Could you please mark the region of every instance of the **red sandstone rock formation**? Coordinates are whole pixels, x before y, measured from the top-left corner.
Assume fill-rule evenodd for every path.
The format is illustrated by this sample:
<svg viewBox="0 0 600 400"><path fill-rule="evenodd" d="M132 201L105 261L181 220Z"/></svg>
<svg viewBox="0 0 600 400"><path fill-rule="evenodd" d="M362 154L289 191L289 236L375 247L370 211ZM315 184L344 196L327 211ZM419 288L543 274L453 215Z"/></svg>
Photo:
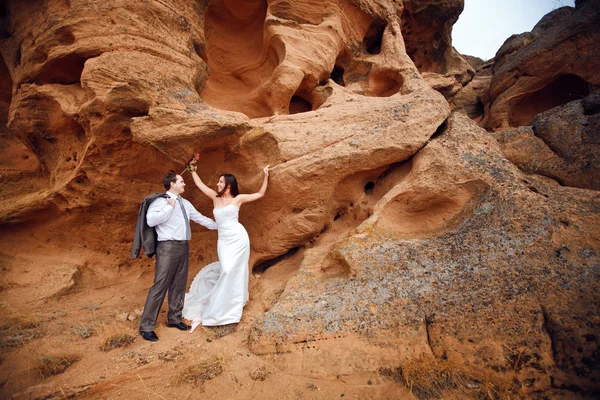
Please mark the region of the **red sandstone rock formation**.
<svg viewBox="0 0 600 400"><path fill-rule="evenodd" d="M291 2L283 0L184 2L14 1L0 8L0 134L2 187L0 192L1 290L3 308L35 315L35 323L8 322L2 326L2 394L33 397L74 395L121 397L142 380L143 392L190 396L196 392L180 382L184 362L216 356L228 371L202 387L208 396L281 398L281 392L300 397L317 389L327 397L404 397L408 392L393 379L410 362L449 362L471 371L487 371L490 382L506 382L505 392L516 396L564 394L563 390L597 391L597 332L599 243L597 109L595 97L536 115L567 100L544 86L585 81L596 91L594 61L598 5L592 1L546 16L531 33L509 40L491 64L472 67L451 47L450 31L464 5L461 0ZM267 197L242 209L241 220L252 238L251 300L237 329L200 332L187 341L159 325L158 348L138 342L107 354L97 350L116 318L123 330L133 330L153 273L152 260L128 260L139 200L160 188L160 177L169 169L181 170L190 153L200 152L200 175L212 186L221 172L233 172L245 193L258 189L264 164L273 165ZM45 348L78 350L80 361L42 385L25 358ZM216 259L216 233L194 228L190 274ZM186 195L201 212L211 216L210 203L189 185ZM493 129L534 122L532 127L489 134L454 109ZM275 375L255 392L257 364ZM82 318L91 319L90 337L81 333ZM482 381L467 389L469 397L478 395ZM563 49L542 62L551 47ZM344 379L364 379L364 384L353 386Z"/></svg>
<svg viewBox="0 0 600 400"><path fill-rule="evenodd" d="M548 372L553 370L563 378L575 369L585 370L579 383L588 387L592 383L583 377L596 373L591 363L595 347L587 345L587 338L594 330L584 322L597 308L597 293L597 283L585 278L595 262L598 239L598 192L577 191L525 175L506 159L493 139L466 117L455 112L450 118L446 132L434 139L409 161L389 169L376 180L373 193L367 195L372 205L370 217L329 246L329 252L323 253L318 241L315 249L306 250L299 272L288 283L279 301L256 324L250 338L251 350L264 355L278 354L277 361L282 368L304 373L324 374L333 368L343 374L391 365L399 366L411 359L428 355L503 371L511 371L515 361L506 349L523 348L524 362L516 375L521 382L536 382L526 392L541 390L551 384ZM583 350L570 365L556 349L577 346ZM347 363L337 365L347 351L360 352L360 362L350 357ZM295 359L297 352L303 352L303 364L296 364ZM343 215L331 228L351 217ZM568 339L563 332L580 332ZM590 302L580 302L581 295ZM576 285L571 279L579 275Z"/></svg>
<svg viewBox="0 0 600 400"><path fill-rule="evenodd" d="M576 8L568 7L558 9L545 16L534 28L531 32L511 37L496 54L494 72L490 87L490 114L485 126L489 129L496 130L519 126L528 125L536 114L573 100L580 99L595 91L600 83L600 72L596 67L599 54L597 45L600 39L600 4L596 0L580 4Z"/></svg>
<svg viewBox="0 0 600 400"><path fill-rule="evenodd" d="M464 4L463 0L439 0L433 1L412 0L404 2L404 10L402 16L402 30L407 52L424 78L430 86L442 93L448 100L470 81L474 74L474 70L451 45L451 36L452 26L457 20L463 9Z"/></svg>
<svg viewBox="0 0 600 400"><path fill-rule="evenodd" d="M575 101L539 114L534 117L532 125L494 133L507 158L526 172L543 175L554 179L563 185L577 187L600 190L600 182L598 178L600 171L599 110L600 98L599 94L593 94L580 101Z"/></svg>
<svg viewBox="0 0 600 400"><path fill-rule="evenodd" d="M487 113L489 116L489 88L492 77L493 62L488 62L479 66L478 70L472 80L455 94L449 101L453 111L462 111L479 124L483 124Z"/></svg>
<svg viewBox="0 0 600 400"><path fill-rule="evenodd" d="M565 185L598 190L597 176L600 165L596 137L598 128L593 104L597 101L595 96L587 97L588 110L584 112L581 99L598 90L598 28L600 24L600 6L598 2L578 2L576 8L566 7L555 10L544 17L532 31L510 37L497 52L495 59L481 66L473 79L449 100L453 110L464 112L481 125L494 132L508 158L527 172L538 173L552 178Z"/></svg>

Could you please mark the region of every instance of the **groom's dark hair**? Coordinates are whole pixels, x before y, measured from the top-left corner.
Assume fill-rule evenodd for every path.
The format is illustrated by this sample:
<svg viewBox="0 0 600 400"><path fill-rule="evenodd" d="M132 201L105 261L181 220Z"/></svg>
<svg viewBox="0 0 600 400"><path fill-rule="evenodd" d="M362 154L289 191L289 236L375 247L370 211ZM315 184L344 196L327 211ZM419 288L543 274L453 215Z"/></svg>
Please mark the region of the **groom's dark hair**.
<svg viewBox="0 0 600 400"><path fill-rule="evenodd" d="M237 181L234 175L226 173L221 175L224 178L225 182L225 186L222 191L218 192L217 197L221 197L228 187L230 188L230 192L233 197L236 197L239 193Z"/></svg>
<svg viewBox="0 0 600 400"><path fill-rule="evenodd" d="M171 183L177 181L177 173L172 170L168 172L163 176L162 181L163 185L167 191L171 189Z"/></svg>

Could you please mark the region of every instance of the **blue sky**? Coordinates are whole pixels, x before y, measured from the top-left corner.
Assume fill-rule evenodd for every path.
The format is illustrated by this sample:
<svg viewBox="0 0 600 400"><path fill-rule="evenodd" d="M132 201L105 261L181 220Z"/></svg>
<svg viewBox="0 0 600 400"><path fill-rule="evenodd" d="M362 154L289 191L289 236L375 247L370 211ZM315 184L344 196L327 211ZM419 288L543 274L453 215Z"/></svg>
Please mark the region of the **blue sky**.
<svg viewBox="0 0 600 400"><path fill-rule="evenodd" d="M541 18L551 10L564 6L574 6L574 0L464 0L465 4L464 9L453 29L453 46L462 54L476 56L486 60L492 58L507 38L514 34L530 31Z"/></svg>

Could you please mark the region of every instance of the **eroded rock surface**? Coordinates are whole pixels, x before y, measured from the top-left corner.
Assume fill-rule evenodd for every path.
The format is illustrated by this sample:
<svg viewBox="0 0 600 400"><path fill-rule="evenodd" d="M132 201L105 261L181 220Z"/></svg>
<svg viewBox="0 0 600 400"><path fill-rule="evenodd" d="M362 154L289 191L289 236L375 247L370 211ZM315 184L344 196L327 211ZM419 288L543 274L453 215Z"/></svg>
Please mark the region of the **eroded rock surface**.
<svg viewBox="0 0 600 400"><path fill-rule="evenodd" d="M282 254L317 234L352 199L341 199L331 204L336 183L360 172L375 170L413 155L441 125L449 111L445 99L427 86L404 50L399 21L389 18L395 7L387 3L359 6L343 1L308 9L286 3L247 2L244 10L227 1L192 7L168 7L156 2L141 10L89 1L55 9L65 18L50 20L43 6L13 5L14 34L7 40L5 60L14 60L17 44L21 41L21 59L10 64L16 90L12 99L8 126L39 158L48 185L38 192L22 193L3 206L2 219L16 221L36 209L57 208L63 211L105 202L109 193L116 195L132 210L141 197L122 185L150 190L149 182L158 181L163 170L182 162L195 151L201 152L201 175L210 185L222 171L234 172L247 192L259 185L261 165L272 164L272 194L259 206L252 205L245 222L253 236L257 257L267 258ZM143 27L161 19L160 29L152 47ZM101 20L90 25L84 17L91 8L101 13ZM270 239L263 238L265 222L270 226ZM44 22L33 26L22 22L37 18ZM298 114L280 118L277 114ZM339 12L325 13L327 7Z"/></svg>
<svg viewBox="0 0 600 400"><path fill-rule="evenodd" d="M499 132L493 134L500 144L504 153L509 160L527 172L543 175L554 179L564 185L599 190L600 184L598 177L600 173L600 125L599 110L600 98L599 94L593 94L582 100L571 102L535 116L532 125Z"/></svg>
<svg viewBox="0 0 600 400"><path fill-rule="evenodd" d="M457 20L464 7L464 0L438 0L432 1L410 0L404 2L404 9L402 15L402 31L408 54L429 85L440 92L448 99L454 95L471 80L475 72L466 60L452 47L451 40L452 26Z"/></svg>
<svg viewBox="0 0 600 400"><path fill-rule="evenodd" d="M479 65L477 72L471 81L457 92L449 101L453 111L460 111L464 113L480 125L485 124L486 119L489 114L490 101L489 100L489 89L492 78L492 70L494 65L493 61Z"/></svg>
<svg viewBox="0 0 600 400"><path fill-rule="evenodd" d="M140 199L162 188L159 180L168 169L180 171L191 154L200 152L199 174L210 187L224 171L237 175L242 193L259 189L264 165L272 164L268 195L242 209L241 220L251 236L251 299L239 328L231 330L237 355L275 364L282 373L305 378L374 375L417 359L447 360L506 377L521 395L577 387L588 392L598 391L598 330L599 200L597 190L598 102L594 95L539 115L572 97L555 96L584 82L588 92L597 91L596 60L598 2L591 1L558 11L541 21L531 33L510 39L491 63L471 65L451 47L450 31L463 7L462 0L351 1L291 2L283 0L104 2L94 0L8 1L0 11L0 147L6 157L1 158L0 225L3 302L68 318L61 304L114 318L116 310L138 310L152 281L152 260L129 260L129 252ZM2 394L27 393L49 398L60 391L37 385L21 360L40 343L33 332L21 349L11 349L3 363L18 365L0 388ZM98 397L112 397L122 383L118 370L110 383L80 377L95 361L98 344L78 343L88 357L65 373L57 388L70 387L69 394L93 389ZM216 259L216 233L193 227L190 274ZM207 216L213 205L192 187L189 175L186 196ZM160 393L166 378L143 376ZM496 132L489 134L453 108ZM223 373L222 387L231 387L232 375ZM381 390L378 395L398 398L397 392ZM509 131L503 129L530 123L532 127ZM122 323L135 323L136 315L129 313Z"/></svg>
<svg viewBox="0 0 600 400"><path fill-rule="evenodd" d="M600 4L597 0L583 3L579 3L576 8L566 7L555 10L544 17L531 32L513 36L503 45L496 55L493 76L490 87L490 114L485 126L492 130L501 130L512 127L529 125L536 114L577 99L581 99L591 93L597 91L600 84L600 71L597 67L599 56L597 44L600 40Z"/></svg>
<svg viewBox="0 0 600 400"><path fill-rule="evenodd" d="M598 307L598 192L574 190L526 176L504 157L492 137L462 114L453 114L443 135L434 139L410 161L404 172L383 174L374 184L391 188L376 203L369 218L332 246L329 253L307 250L298 273L289 281L279 301L256 324L251 336L251 349L261 354L276 354L281 365L301 372L318 374L333 370L339 373L402 365L404 361L425 354L459 360L471 365L512 373L517 349L524 349L517 376L520 381L533 379L538 390L551 385L550 374L588 386L598 373L597 342L587 340L598 326L589 319ZM348 357L345 363L334 366L349 348L359 352L362 363ZM577 343L582 351L567 367L568 349ZM557 331L579 332L568 338Z"/></svg>

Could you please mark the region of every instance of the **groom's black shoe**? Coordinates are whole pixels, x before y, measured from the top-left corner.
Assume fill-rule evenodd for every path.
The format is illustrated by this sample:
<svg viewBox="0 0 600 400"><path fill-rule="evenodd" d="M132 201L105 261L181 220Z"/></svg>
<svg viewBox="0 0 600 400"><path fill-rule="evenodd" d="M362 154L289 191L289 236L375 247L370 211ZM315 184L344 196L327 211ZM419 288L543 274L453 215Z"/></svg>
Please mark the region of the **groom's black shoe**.
<svg viewBox="0 0 600 400"><path fill-rule="evenodd" d="M172 328L176 328L183 331L189 330L191 327L186 324L182 322L178 322L180 323L172 324L167 324L168 327Z"/></svg>
<svg viewBox="0 0 600 400"><path fill-rule="evenodd" d="M156 341L159 339L157 335L156 335L154 331L144 332L145 331L140 331L140 333L144 340L152 341Z"/></svg>

